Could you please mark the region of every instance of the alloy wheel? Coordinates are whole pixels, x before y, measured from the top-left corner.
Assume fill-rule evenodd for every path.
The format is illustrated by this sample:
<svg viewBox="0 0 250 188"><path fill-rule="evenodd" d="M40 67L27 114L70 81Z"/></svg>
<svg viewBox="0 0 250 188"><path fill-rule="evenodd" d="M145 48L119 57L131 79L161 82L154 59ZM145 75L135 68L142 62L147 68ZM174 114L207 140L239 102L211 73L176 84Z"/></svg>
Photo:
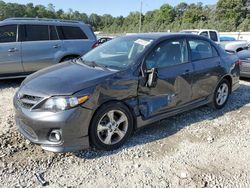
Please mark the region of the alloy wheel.
<svg viewBox="0 0 250 188"><path fill-rule="evenodd" d="M98 123L97 128L97 133L98 137L102 143L108 145L112 145L116 144L122 140L125 136L128 130L128 118L125 113L119 110L110 110L102 116L102 117Z"/></svg>
<svg viewBox="0 0 250 188"><path fill-rule="evenodd" d="M216 97L216 101L219 106L225 105L223 104L226 102L229 95L229 88L227 84L225 83L223 83L223 85L222 83L218 89Z"/></svg>

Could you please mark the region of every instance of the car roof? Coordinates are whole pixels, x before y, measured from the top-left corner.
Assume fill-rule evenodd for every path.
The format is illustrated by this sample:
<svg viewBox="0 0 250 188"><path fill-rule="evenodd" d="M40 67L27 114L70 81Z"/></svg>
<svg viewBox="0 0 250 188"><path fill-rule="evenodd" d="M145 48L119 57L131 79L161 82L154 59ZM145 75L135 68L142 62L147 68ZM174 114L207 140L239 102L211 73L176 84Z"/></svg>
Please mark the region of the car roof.
<svg viewBox="0 0 250 188"><path fill-rule="evenodd" d="M0 22L0 24L34 24L51 25L65 25L72 26L81 24L85 25L85 23L80 21L72 20L64 20L56 19L38 18L9 18Z"/></svg>
<svg viewBox="0 0 250 188"><path fill-rule="evenodd" d="M174 33L164 32L161 32L157 33L148 33L132 34L126 35L126 37L130 38L131 36L131 38L135 37L140 38L147 38L157 40L157 39L166 38L170 38L183 36L188 37L186 36L199 37L203 38L205 37L194 35L195 34L185 33Z"/></svg>

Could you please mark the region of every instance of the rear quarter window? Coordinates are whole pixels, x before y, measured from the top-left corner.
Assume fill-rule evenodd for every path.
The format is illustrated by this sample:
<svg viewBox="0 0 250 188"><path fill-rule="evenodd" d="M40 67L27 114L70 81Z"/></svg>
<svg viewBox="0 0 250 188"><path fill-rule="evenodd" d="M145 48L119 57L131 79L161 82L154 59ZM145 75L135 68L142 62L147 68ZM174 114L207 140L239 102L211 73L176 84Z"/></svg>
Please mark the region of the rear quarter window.
<svg viewBox="0 0 250 188"><path fill-rule="evenodd" d="M67 26L58 26L57 28L60 39L69 40L85 39L89 39L88 38L81 28L77 27Z"/></svg>
<svg viewBox="0 0 250 188"><path fill-rule="evenodd" d="M190 41L189 39L189 44L191 51L192 61L203 60L201 59L206 59L218 56L218 52L217 51L208 41L196 39L191 39Z"/></svg>

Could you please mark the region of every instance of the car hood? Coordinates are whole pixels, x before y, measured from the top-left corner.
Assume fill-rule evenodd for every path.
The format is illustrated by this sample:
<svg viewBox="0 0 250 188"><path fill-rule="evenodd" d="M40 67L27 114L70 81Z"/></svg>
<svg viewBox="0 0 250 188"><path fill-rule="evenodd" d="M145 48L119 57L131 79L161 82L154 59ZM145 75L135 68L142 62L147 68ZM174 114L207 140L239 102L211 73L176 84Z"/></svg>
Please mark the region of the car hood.
<svg viewBox="0 0 250 188"><path fill-rule="evenodd" d="M58 95L71 95L83 89L88 88L97 84L105 79L110 76L116 73L117 71L105 69L98 67L92 67L85 65L75 63L71 62L64 62L66 63L59 64L39 71L27 77L22 84L21 89L25 90L42 95L47 95L51 96Z"/></svg>

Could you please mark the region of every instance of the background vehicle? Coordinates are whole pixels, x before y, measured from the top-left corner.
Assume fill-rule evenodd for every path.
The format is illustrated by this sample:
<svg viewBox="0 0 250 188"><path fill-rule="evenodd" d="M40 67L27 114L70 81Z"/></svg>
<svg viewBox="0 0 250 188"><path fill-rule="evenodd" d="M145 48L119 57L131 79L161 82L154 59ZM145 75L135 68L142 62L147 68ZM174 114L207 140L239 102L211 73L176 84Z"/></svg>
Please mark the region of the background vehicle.
<svg viewBox="0 0 250 188"><path fill-rule="evenodd" d="M238 55L241 61L240 72L241 77L246 77L250 78L250 50L248 49L249 50L245 50L238 52Z"/></svg>
<svg viewBox="0 0 250 188"><path fill-rule="evenodd" d="M229 41L233 41L237 40L233 37L224 36L220 37L220 39L221 42Z"/></svg>
<svg viewBox="0 0 250 188"><path fill-rule="evenodd" d="M98 38L98 43L99 45L104 43L113 39L114 38L108 37L103 37L99 39Z"/></svg>
<svg viewBox="0 0 250 188"><path fill-rule="evenodd" d="M38 70L58 63L70 59L81 56L90 50L96 42L96 37L90 26L81 22L74 21L33 18L11 18L0 22L0 78L24 77L29 74Z"/></svg>
<svg viewBox="0 0 250 188"><path fill-rule="evenodd" d="M220 43L220 39L218 31L214 30L210 30L204 29L200 30L197 29L193 30L184 30L180 32L185 33L190 33L206 37L219 44Z"/></svg>
<svg viewBox="0 0 250 188"><path fill-rule="evenodd" d="M238 52L247 48L249 44L248 42L243 40L237 40L223 41L219 40L221 39L218 31L214 30L203 29L201 30L184 30L180 32L185 33L190 33L203 36L208 38L212 40L218 44L223 48L228 51L231 51ZM222 39L224 39L223 37Z"/></svg>
<svg viewBox="0 0 250 188"><path fill-rule="evenodd" d="M121 146L130 136L133 130L176 114L207 104L211 104L217 109L223 108L227 103L230 93L239 87L239 64L237 55L228 54L212 41L204 37L186 34L141 34L117 38L98 47L78 59L51 67L31 75L25 79L14 98L14 105L16 109L16 124L23 135L34 143L41 144L44 149L56 152L61 152L79 150L92 146L104 150L112 150Z"/></svg>
<svg viewBox="0 0 250 188"><path fill-rule="evenodd" d="M114 38L108 37L102 37L98 39L97 42L94 46L94 48L104 43L113 39Z"/></svg>

